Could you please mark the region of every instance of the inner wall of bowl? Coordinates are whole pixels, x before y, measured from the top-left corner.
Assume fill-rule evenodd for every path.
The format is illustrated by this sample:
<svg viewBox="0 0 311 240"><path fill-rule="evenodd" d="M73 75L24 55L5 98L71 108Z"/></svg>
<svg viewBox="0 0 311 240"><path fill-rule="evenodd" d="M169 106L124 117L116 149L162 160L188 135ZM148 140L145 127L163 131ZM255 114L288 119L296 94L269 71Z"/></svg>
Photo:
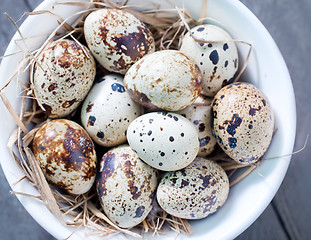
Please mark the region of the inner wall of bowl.
<svg viewBox="0 0 311 240"><path fill-rule="evenodd" d="M236 39L243 40L253 44L253 50L246 71L243 75L243 80L253 83L265 93L270 101L275 112L278 130L275 135L270 148L266 155L267 157L284 155L292 150L295 133L295 112L293 92L289 76L282 57L270 36L259 22L238 0L208 0L207 16L216 20L215 24L224 28ZM195 232L189 237L181 236L182 239L204 239L208 238L217 239L232 239L243 231L261 214L273 197L283 178L287 168L290 158L286 157L264 162L259 168L244 180L231 189L227 203L215 214L205 219L190 222ZM42 204L32 199L18 196L22 203L34 218L48 231L57 238L66 238L73 229L61 226ZM43 43L47 36L57 25L54 17L46 13L45 15L31 17L25 21L22 28L24 35L32 37L30 43L34 50ZM5 159L0 161L10 184L14 183L23 175L8 153ZM173 0L172 3L180 7L184 6L194 18L198 19L202 8L202 0L183 1ZM19 61L23 55L17 54L3 61L1 68L0 78L3 83L16 69L8 66ZM3 114L0 119L7 138L1 139L1 148L6 145L8 137L15 127L14 121L7 121ZM19 91L16 91L16 85L12 84L6 92L16 109L20 105ZM53 10L64 18L82 9L73 7L59 6ZM32 194L38 193L28 182L24 181L13 190L25 191ZM242 59L245 59L248 51L248 46L238 43L239 52ZM161 8L173 8L167 1L145 1L144 4L154 3L161 4ZM84 239L83 230L79 230L69 239ZM45 1L39 9L51 9L52 1ZM7 53L17 52L18 47L12 42ZM175 238L176 234L163 235L163 238ZM130 4L141 4L141 0L131 0ZM129 238L119 235L113 239ZM286 108L277 108L281 102ZM282 78L282 86L278 82L278 78ZM287 130L287 124L293 127ZM279 89L277 95L274 89ZM20 37L15 36L15 40Z"/></svg>

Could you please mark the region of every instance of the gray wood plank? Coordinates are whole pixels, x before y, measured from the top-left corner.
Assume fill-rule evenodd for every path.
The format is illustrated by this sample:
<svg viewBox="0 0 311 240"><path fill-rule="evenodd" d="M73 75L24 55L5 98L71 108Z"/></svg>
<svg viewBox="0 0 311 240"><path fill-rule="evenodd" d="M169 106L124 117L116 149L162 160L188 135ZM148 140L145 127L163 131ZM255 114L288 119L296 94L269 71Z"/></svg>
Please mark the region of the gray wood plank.
<svg viewBox="0 0 311 240"><path fill-rule="evenodd" d="M270 204L267 208L259 218L246 230L238 237L237 236L236 240L263 239L267 240L270 239L280 239L284 240L288 239L285 232L284 232L276 214L272 206Z"/></svg>

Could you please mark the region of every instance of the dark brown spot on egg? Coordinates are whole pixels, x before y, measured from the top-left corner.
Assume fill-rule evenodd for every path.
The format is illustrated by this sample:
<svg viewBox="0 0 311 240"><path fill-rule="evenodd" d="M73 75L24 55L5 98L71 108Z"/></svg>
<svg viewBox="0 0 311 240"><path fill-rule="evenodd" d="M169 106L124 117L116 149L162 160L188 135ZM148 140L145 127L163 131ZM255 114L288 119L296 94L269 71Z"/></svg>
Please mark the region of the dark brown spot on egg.
<svg viewBox="0 0 311 240"><path fill-rule="evenodd" d="M189 185L189 180L182 179L180 187L181 189Z"/></svg>
<svg viewBox="0 0 311 240"><path fill-rule="evenodd" d="M205 124L204 123L200 123L198 127L199 132L204 132L205 128Z"/></svg>
<svg viewBox="0 0 311 240"><path fill-rule="evenodd" d="M130 57L132 61L136 61L143 57L145 55L150 51L150 46L153 42L151 33L148 28L144 24L143 27L139 26L137 27L138 31L137 32L129 33L126 34L120 33L120 35L111 39L116 43L115 47L117 52L120 52L125 55Z"/></svg>
<svg viewBox="0 0 311 240"><path fill-rule="evenodd" d="M202 176L200 173L199 178L203 181L202 185L204 188L208 187L209 183L211 179L211 176L210 175Z"/></svg>
<svg viewBox="0 0 311 240"><path fill-rule="evenodd" d="M140 92L136 90L128 89L127 91L133 100L138 103L144 106L145 107L152 109L158 109L158 107L153 104L146 94Z"/></svg>
<svg viewBox="0 0 311 240"><path fill-rule="evenodd" d="M204 208L203 213L210 212L213 206L216 204L217 200L215 196L206 196L208 197L202 198L202 202L204 203Z"/></svg>
<svg viewBox="0 0 311 240"><path fill-rule="evenodd" d="M97 178L97 189L99 196L104 196L107 194L107 190L105 185L108 179L111 177L115 170L115 164L116 160L115 158L115 154L110 152L108 152L102 157L103 167L99 173L99 174Z"/></svg>
<svg viewBox="0 0 311 240"><path fill-rule="evenodd" d="M200 69L198 65L196 64L194 64L194 68L192 64L190 64L191 75L193 76L191 80L192 86L192 92L194 97L196 98L200 93L202 89L202 87L203 77Z"/></svg>
<svg viewBox="0 0 311 240"><path fill-rule="evenodd" d="M258 106L258 108L254 108L250 106L252 105L249 105L249 109L250 107L249 111L249 115L253 116L257 113L256 112L261 110L261 106Z"/></svg>
<svg viewBox="0 0 311 240"><path fill-rule="evenodd" d="M92 106L93 108L94 104L88 104L87 108L86 109L87 114L88 113L92 111Z"/></svg>
<svg viewBox="0 0 311 240"><path fill-rule="evenodd" d="M134 218L139 218L144 214L145 208L144 206L141 206L137 208L135 214Z"/></svg>
<svg viewBox="0 0 311 240"><path fill-rule="evenodd" d="M207 137L199 139L200 147L206 146L210 141L210 137L208 135Z"/></svg>
<svg viewBox="0 0 311 240"><path fill-rule="evenodd" d="M222 124L227 125L226 131L232 136L234 136L236 132L236 128L237 128L241 125L242 121L242 117L241 119L238 114L233 114L232 118L230 119L232 120L227 120Z"/></svg>
<svg viewBox="0 0 311 240"><path fill-rule="evenodd" d="M63 108L68 108L72 106L77 100L75 99L69 101L65 101L62 105Z"/></svg>
<svg viewBox="0 0 311 240"><path fill-rule="evenodd" d="M210 77L210 82L212 82L215 77L217 69L217 67L216 65L213 69L213 71Z"/></svg>
<svg viewBox="0 0 311 240"><path fill-rule="evenodd" d="M48 87L48 91L51 92L57 88L58 87L57 83L53 83Z"/></svg>
<svg viewBox="0 0 311 240"><path fill-rule="evenodd" d="M49 116L51 115L52 111L52 107L46 104L42 104L43 108L44 107L46 115Z"/></svg>
<svg viewBox="0 0 311 240"><path fill-rule="evenodd" d="M94 116L89 116L87 126L94 126L96 119Z"/></svg>
<svg viewBox="0 0 311 240"><path fill-rule="evenodd" d="M135 184L135 179L136 177L132 169L136 163L134 161L133 165L130 160L126 160L128 161L125 161L123 170L127 178L128 186L128 187L133 199L135 200L139 198L141 196L142 192L143 191L137 191L139 190L137 186L133 185ZM143 188L144 185L140 187Z"/></svg>
<svg viewBox="0 0 311 240"><path fill-rule="evenodd" d="M62 68L68 68L72 66L75 68L79 68L83 67L84 63L83 61L79 61L77 57L77 55L85 55L85 58L88 58L82 50L82 47L74 41L65 39L66 40L63 40L57 41L55 46L61 46L63 51L57 58L58 65Z"/></svg>

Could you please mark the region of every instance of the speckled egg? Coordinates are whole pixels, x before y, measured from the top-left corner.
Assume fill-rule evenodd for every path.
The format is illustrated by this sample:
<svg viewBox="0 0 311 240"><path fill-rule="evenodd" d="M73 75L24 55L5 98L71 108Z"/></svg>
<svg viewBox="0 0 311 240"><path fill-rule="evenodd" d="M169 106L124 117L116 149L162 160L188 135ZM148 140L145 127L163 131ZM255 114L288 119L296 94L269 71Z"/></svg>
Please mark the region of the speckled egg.
<svg viewBox="0 0 311 240"><path fill-rule="evenodd" d="M228 196L229 190L229 181L225 172L218 164L213 161L202 158L196 158L191 164L184 169L174 172L170 172L165 174L160 183L157 190L157 200L161 208L168 213L176 217L187 219L199 219L204 218L213 213L224 204Z"/></svg>
<svg viewBox="0 0 311 240"><path fill-rule="evenodd" d="M174 50L162 50L146 56L134 64L129 70L125 76L124 81L124 85L133 99L147 108L156 109L160 108L169 111L178 111L188 106L196 100L200 93L202 88L202 75L200 69L193 60L182 53Z"/></svg>
<svg viewBox="0 0 311 240"><path fill-rule="evenodd" d="M198 135L196 129L190 121L184 117L176 113L160 112L152 112L143 115L134 120L130 125L127 132L127 137L129 144L142 160L154 168L164 171L174 171L185 167L191 163L195 158L199 150L199 144Z"/></svg>
<svg viewBox="0 0 311 240"><path fill-rule="evenodd" d="M255 162L261 158L269 147L272 138L274 127L274 116L270 105L267 99L261 91L253 85L248 83L234 83L225 87L218 92L215 97L212 104L213 120L213 129L218 143L228 156L239 163L244 164L250 164Z"/></svg>
<svg viewBox="0 0 311 240"><path fill-rule="evenodd" d="M84 29L85 38L89 47L97 61L105 68L110 71L125 74L129 67L145 55L154 52L155 48L154 38L153 38L152 34L145 24L138 19L133 15L125 11L113 9L101 9L91 13L85 20Z"/></svg>
<svg viewBox="0 0 311 240"><path fill-rule="evenodd" d="M134 102L126 91L123 85L123 76L115 74L111 74L97 80L84 102L81 111L81 120L82 124L95 142L102 146L110 147L118 145L126 142L126 132L130 123L141 114L141 107L138 103Z"/></svg>
<svg viewBox="0 0 311 240"><path fill-rule="evenodd" d="M33 82L35 95L41 108L43 109L50 118L58 118L66 116L76 109L78 106L84 99L91 87L95 78L96 68L95 61L87 48L76 41L64 39L53 42L47 46L38 57L38 60L34 67Z"/></svg>
<svg viewBox="0 0 311 240"><path fill-rule="evenodd" d="M238 52L235 43L226 31L214 25L207 24L197 26L191 30L193 37L188 32L183 39L180 51L195 59L203 75L203 85L202 94L212 97L224 86L233 82L235 79L238 68ZM193 38L204 41L210 41L213 43L204 43L196 42Z"/></svg>
<svg viewBox="0 0 311 240"><path fill-rule="evenodd" d="M94 144L91 139L83 128L73 121L62 119L58 119L45 123L37 132L33 141L33 151L35 156L38 161L45 176L49 181L61 189L73 194L84 194L91 188L95 180L96 170L96 162L97 162Z"/></svg>
<svg viewBox="0 0 311 240"><path fill-rule="evenodd" d="M200 144L200 148L198 154L198 156L204 157L209 155L214 150L217 143L212 131L212 126L211 105L212 99L204 96L200 96L193 104L182 110L177 113L187 118L196 127L198 134Z"/></svg>
<svg viewBox="0 0 311 240"><path fill-rule="evenodd" d="M120 227L125 228L130 228L142 222L150 212L155 195L155 191L157 186L157 171L140 160L136 153L127 145L123 145L108 151L102 158L100 166L100 170L97 179L97 192L99 196L100 202L106 216L113 222Z"/></svg>

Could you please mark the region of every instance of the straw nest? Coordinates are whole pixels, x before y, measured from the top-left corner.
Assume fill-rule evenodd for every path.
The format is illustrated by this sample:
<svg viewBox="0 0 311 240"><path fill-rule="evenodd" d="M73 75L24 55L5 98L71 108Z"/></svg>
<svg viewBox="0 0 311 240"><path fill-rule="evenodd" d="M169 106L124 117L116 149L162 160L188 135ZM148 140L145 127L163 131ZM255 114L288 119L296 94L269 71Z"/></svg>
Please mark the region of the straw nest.
<svg viewBox="0 0 311 240"><path fill-rule="evenodd" d="M106 236L121 233L127 234L141 239L144 233L159 234L171 229L179 233L190 235L192 231L190 224L185 220L168 215L154 203L153 209L147 218L138 226L131 230L119 228L106 217L102 211L94 190L82 195L76 196L68 195L58 191L47 182L39 165L31 149L32 141L37 131L42 124L49 120L37 103L32 84L32 69L33 63L37 62L37 57L46 45L53 40L61 38L70 38L77 41L83 41L83 24L86 17L90 12L100 8L112 8L121 9L131 13L147 24L154 36L157 50L170 49L178 49L182 38L187 31L192 27L207 21L214 21L203 15L206 13L207 1L203 1L202 12L199 20L193 19L187 10L178 8L172 4L172 9L160 9L160 5L152 4L143 4L139 6L132 6L126 1L122 4L117 4L107 0L96 0L86 3L77 2L57 3L71 5L82 6L86 9L66 19L58 18L58 26L50 35L40 48L33 51L28 49L23 51L23 58L15 72L0 89L1 99L16 122L17 126L10 138L7 146L13 158L26 175L15 184L26 179L37 189L40 195L35 196L20 192L11 192L43 201L46 206L58 219L62 223L67 226L74 226L73 232L83 227L86 235ZM230 180L231 187L249 174L258 166L259 162L250 166L240 165L233 162L222 152L218 148L210 158L220 163L227 172ZM17 82L18 88L22 88L21 95L22 100L19 112L15 111L5 93L6 88L13 82ZM246 44L250 47L246 58L237 78L239 78L246 67L248 58L251 51L251 45L242 41L234 41ZM49 11L37 11L29 13L24 13L29 15L48 14L56 14ZM22 41L25 41L22 34L12 19L8 16L18 31ZM66 23L73 17L79 17L73 24ZM25 78L24 72L29 72L30 78ZM103 69L97 69L99 75L103 74ZM138 8L147 10L141 11L133 10ZM245 171L235 171L243 167ZM66 118L73 118L74 114Z"/></svg>

